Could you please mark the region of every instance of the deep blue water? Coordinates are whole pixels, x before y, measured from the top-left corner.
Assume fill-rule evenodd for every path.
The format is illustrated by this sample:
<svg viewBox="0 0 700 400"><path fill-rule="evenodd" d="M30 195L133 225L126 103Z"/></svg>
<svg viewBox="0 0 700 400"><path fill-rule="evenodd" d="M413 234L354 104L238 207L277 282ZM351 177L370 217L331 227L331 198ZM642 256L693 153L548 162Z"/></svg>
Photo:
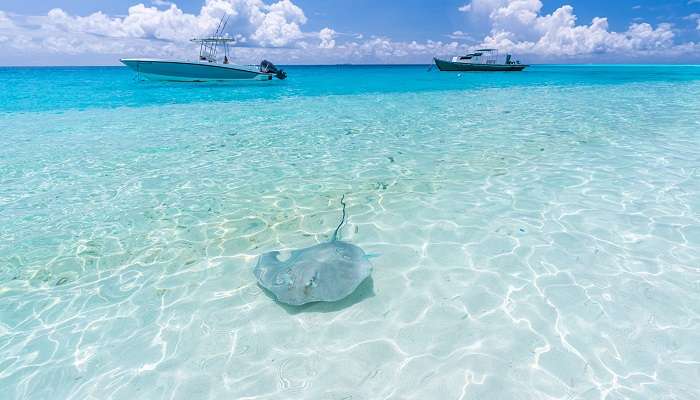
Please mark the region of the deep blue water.
<svg viewBox="0 0 700 400"><path fill-rule="evenodd" d="M603 85L618 85L636 82L679 82L700 80L700 66L580 65L535 65L520 73L441 73L427 65L391 65L351 66L284 66L290 77L284 81L241 83L189 83L136 81L136 74L125 67L25 67L0 68L0 112L55 111L96 107L117 107L219 101L232 101L256 99L276 99L288 97L384 93L419 92L492 88Z"/></svg>

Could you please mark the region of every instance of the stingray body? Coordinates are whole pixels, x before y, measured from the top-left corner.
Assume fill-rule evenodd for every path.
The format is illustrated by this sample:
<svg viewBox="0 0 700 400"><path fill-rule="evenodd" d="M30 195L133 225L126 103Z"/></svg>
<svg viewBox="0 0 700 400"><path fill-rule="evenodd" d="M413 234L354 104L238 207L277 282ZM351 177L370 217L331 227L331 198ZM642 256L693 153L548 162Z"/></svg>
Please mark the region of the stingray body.
<svg viewBox="0 0 700 400"><path fill-rule="evenodd" d="M280 260L280 252L276 251L265 253L261 255L254 270L255 275L260 285L273 294L278 301L291 305L302 305L307 303L320 301L331 302L340 300L351 294L371 273L372 267L365 252L357 246L337 239L338 232L345 220L345 206L344 197L340 200L343 207L343 216L330 242L322 243L309 247L292 251L288 259Z"/></svg>

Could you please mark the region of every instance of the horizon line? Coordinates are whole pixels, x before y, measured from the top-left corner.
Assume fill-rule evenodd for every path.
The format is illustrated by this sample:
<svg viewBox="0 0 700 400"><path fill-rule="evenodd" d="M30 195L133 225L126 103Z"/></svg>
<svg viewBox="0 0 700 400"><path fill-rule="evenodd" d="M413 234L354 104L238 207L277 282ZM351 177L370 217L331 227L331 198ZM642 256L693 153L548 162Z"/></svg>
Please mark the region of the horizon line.
<svg viewBox="0 0 700 400"><path fill-rule="evenodd" d="M700 67L700 63L626 63L602 62L600 63L531 63L530 66L691 66ZM435 63L345 63L323 64L286 64L280 63L279 66L290 67L360 67L383 66L399 67L414 66L431 66ZM0 68L129 68L121 64L54 64L36 65L8 64L6 65L0 64ZM240 64L244 66L249 64Z"/></svg>

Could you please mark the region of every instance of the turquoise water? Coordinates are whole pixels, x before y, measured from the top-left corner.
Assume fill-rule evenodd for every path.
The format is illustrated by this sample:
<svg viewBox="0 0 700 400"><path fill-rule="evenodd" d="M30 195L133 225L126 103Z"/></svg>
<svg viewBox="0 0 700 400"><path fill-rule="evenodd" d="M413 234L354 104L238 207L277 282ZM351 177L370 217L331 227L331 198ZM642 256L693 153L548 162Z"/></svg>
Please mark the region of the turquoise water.
<svg viewBox="0 0 700 400"><path fill-rule="evenodd" d="M298 399L562 399L695 399L700 392L700 66L535 66L520 74L442 74L420 66L384 67L288 67L289 79L259 85L138 82L126 68L0 68L0 391L2 399ZM266 251L304 247L328 240L339 220L343 193L349 217L342 238L375 255L373 279L342 303L290 308L278 305L256 285L252 270L257 256Z"/></svg>

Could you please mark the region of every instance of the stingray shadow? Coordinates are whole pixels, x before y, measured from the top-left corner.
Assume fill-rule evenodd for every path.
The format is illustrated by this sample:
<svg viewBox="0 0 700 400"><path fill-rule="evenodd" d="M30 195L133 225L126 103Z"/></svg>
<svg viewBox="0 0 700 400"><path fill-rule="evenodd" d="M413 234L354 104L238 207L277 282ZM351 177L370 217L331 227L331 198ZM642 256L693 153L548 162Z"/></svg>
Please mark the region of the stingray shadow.
<svg viewBox="0 0 700 400"><path fill-rule="evenodd" d="M332 302L325 302L321 301L309 303L298 306L288 305L277 300L273 293L266 289L258 283L258 287L262 289L263 293L284 309L289 315L295 315L301 313L323 313L336 312L350 307L364 300L375 296L374 289L374 284L372 276L369 276L348 296L338 301Z"/></svg>

